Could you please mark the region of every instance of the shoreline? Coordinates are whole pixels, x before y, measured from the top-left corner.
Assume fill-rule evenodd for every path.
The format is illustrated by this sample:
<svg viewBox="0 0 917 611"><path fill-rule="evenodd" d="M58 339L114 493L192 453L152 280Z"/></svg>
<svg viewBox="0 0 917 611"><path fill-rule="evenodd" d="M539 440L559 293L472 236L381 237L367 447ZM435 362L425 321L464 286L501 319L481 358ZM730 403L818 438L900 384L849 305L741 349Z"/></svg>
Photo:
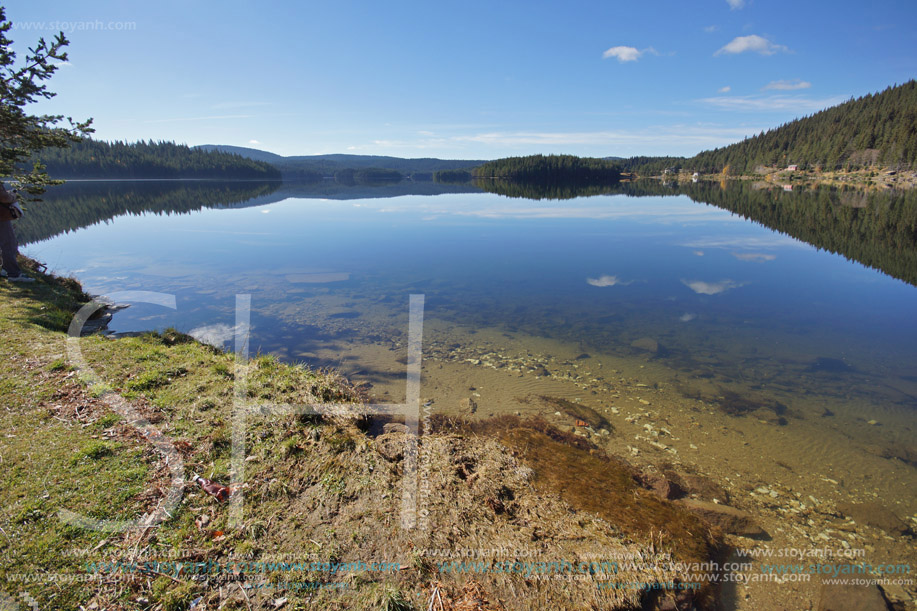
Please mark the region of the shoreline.
<svg viewBox="0 0 917 611"><path fill-rule="evenodd" d="M89 336L78 340L83 354L101 378L87 385L66 357L64 328L76 307L86 298L76 282L39 274L33 262L22 262L38 282L26 289L4 283L2 343L11 353L10 366L0 380L7 411L0 419L8 435L2 459L8 467L1 494L7 515L0 550L8 560L0 571L5 581L46 602L56 581L71 584L55 604L74 607L94 603L109 609L145 598L176 609L201 596L217 605L282 597L325 602L328 608L365 608L402 600L406 608L425 608L432 582L440 584L440 595L457 607L472 589L476 599L500 603L507 609L527 609L531 599L548 606L595 599L600 575L586 574L587 579L531 582L533 575L449 565L444 573L434 551L500 547L531 561L573 561L615 554L639 558L652 548L686 564L714 561L711 536L692 513L638 486L629 475L613 486L624 485L634 505L625 523L649 509L644 527L622 530L557 492L551 465L526 467L526 457L506 450L513 440L495 435L468 436L460 430L423 432L418 442L429 477L425 490L430 531L404 530L399 524L405 443L410 439L395 422L382 431L358 418L295 416L257 420L246 431L246 481L231 481L229 413L233 395L235 357L171 331L117 339ZM284 554L302 561L398 563L398 572L348 571L343 589L333 574L311 573L308 582L325 584L300 593L294 585L278 586L277 578L292 575L253 574L244 581L251 586L228 593L186 573L168 573L159 565L131 571L143 549L146 557L227 563ZM259 356L244 366L253 400L360 402L360 394L341 377ZM179 484L183 500L157 528L108 533L81 529L60 521L60 508L97 519L127 519L138 514L154 515L170 486L169 463L108 400L114 396L125 402L175 450L171 456L182 463L186 479ZM554 450L612 467L592 446L549 425L518 422L511 429ZM227 507L187 482L191 470L226 485L244 487L246 514L241 528L231 529ZM669 595L664 590L609 588L599 594L600 608L624 608ZM680 570L654 564L617 570L614 578L636 583L673 583ZM688 520L700 537L701 549L684 533L653 537L645 529L657 519L660 525ZM114 583L92 567L112 558L120 562ZM698 591L669 593L710 603L710 585ZM50 449L41 459L28 451L36 444ZM523 588L528 599L513 600L515 588ZM631 473L623 463L610 473Z"/></svg>
<svg viewBox="0 0 917 611"><path fill-rule="evenodd" d="M765 477L758 467L731 460L727 468L717 456L746 457L771 447L764 432L782 430L775 423L748 417L727 421L704 401L678 399L666 383L657 388L650 383L660 365L645 358L621 360L607 390L591 396L570 385L603 355L582 359L547 340L543 349L570 363L545 362L553 375L543 395L515 405L516 388L504 367L483 367L493 357L460 353L455 359L443 350L454 342L434 325L424 367L445 368L456 389L424 389L441 431L420 436L420 448L435 448L425 468L447 481L429 492L432 532L420 539L400 531L397 521L404 435L397 422L380 421L366 429L349 419L267 422L257 425L249 466L256 478L245 495L262 499L258 508L247 504L253 523L281 525L257 532L258 537L227 535L225 510L200 492L190 491L191 505L181 508L175 527L209 551L203 557L224 563L237 559L262 560L285 553L290 560L331 561L326 546L341 550L337 561L398 562L403 570L382 580L348 576L349 592L329 586L319 596L331 608L366 604L394 588L402 594L428 592L429 579L438 578L459 599L459 587L475 587L514 608L507 597L515 588L554 605L566 580L546 584L526 576L474 572L448 576L430 570L435 560L463 550L499 547L513 560L544 561L663 551L683 563L706 561L672 553L670 536L647 538L631 527L606 529L629 514L607 514L570 491L570 472L581 472L587 456L607 456L611 462L594 463L603 473L607 465L622 464L622 473L640 483L629 491L660 512L692 500L700 513L737 506L743 528L763 527L771 542L736 534L724 536L731 550L831 549L841 556L846 548L867 550L869 560L904 560L908 555L879 527L844 520L833 497L832 477L813 486L805 475L808 454L781 457L797 474L787 481L779 465ZM183 460L205 476L230 484L226 404L231 402L233 356L168 332L118 340L87 338L87 354L111 380L108 387L70 388L71 403L94 405L93 396L112 389L139 403L150 421L181 443ZM166 481L149 452L103 408L70 412L53 395L45 401L59 422L70 420L89 427L85 446L75 448L76 465L98 466L119 458L128 446L139 452L161 488ZM748 578L743 587L722 590L717 596L739 609L755 609L775 597L789 605L819 599L818 580L780 585L760 578L762 562L753 557L712 556L706 562L750 562L753 568L734 573ZM255 397L276 398L277 387L310 388L309 371L266 356L251 361ZM574 588L576 597L603 587L608 609L647 601L653 590L628 597L608 584L608 576L594 575ZM32 372L59 386L76 375L61 358L23 351ZM130 559L131 539L105 543L97 537L78 541L80 550L102 545L91 559ZM170 538L168 522L153 545L161 557L190 558L187 545ZM675 583L660 559L634 581ZM571 510L593 535L587 547L569 545L583 536L567 530ZM616 507L613 478L585 493ZM477 388L476 416L458 409L471 380ZM523 450L534 442L554 457L571 454L561 467ZM303 541L300 529L311 532L330 519L335 531ZM332 376L326 392L346 390L350 383ZM478 329L476 334L501 342L499 330ZM189 592L214 594L179 576ZM277 518L290 512L301 517L284 527ZM97 480L95 470L74 477L87 483ZM602 421L588 422L597 416L608 421L609 434L602 433ZM59 457L64 465L74 464L70 454ZM678 593L669 587L659 601ZM787 431L795 431L801 424L794 419ZM793 445L805 448L804 434Z"/></svg>
<svg viewBox="0 0 917 611"><path fill-rule="evenodd" d="M702 181L750 181L777 188L808 188L824 186L848 188L863 191L877 191L895 189L910 189L917 188L917 170L897 170L889 168L826 172L801 170L779 170L775 168L765 173L737 176L720 174L700 174L694 182L693 172L685 171L674 173L643 177L659 179L663 181L674 180L680 184Z"/></svg>

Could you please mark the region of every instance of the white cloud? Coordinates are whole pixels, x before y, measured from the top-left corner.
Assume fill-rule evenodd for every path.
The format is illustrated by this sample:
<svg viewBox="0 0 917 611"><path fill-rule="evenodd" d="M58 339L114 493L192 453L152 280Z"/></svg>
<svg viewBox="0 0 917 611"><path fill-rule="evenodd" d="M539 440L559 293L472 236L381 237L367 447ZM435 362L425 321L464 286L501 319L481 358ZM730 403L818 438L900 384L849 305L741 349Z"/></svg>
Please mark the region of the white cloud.
<svg viewBox="0 0 917 611"><path fill-rule="evenodd" d="M777 95L769 96L737 96L704 98L699 101L723 110L744 111L788 111L803 114L816 112L841 103L849 98L844 96L839 96L818 99L799 96Z"/></svg>
<svg viewBox="0 0 917 611"><path fill-rule="evenodd" d="M619 62L623 63L625 62L636 61L644 52L639 50L634 47L626 46L616 46L611 48L610 48L603 53L603 59L607 59L611 57L617 58Z"/></svg>
<svg viewBox="0 0 917 611"><path fill-rule="evenodd" d="M189 331L190 335L200 342L221 348L229 341L235 337L237 328L224 324L215 324L198 327Z"/></svg>
<svg viewBox="0 0 917 611"><path fill-rule="evenodd" d="M758 133L761 128L749 127L742 128L710 125L670 125L631 130L584 132L502 132L482 133L471 136L456 136L455 140L468 141L497 146L526 146L530 145L549 146L598 145L611 149L622 146L654 144L671 144L675 143L687 146L721 146L725 143L736 142L749 135Z"/></svg>
<svg viewBox="0 0 917 611"><path fill-rule="evenodd" d="M689 322L695 319L697 314L685 312L682 316L678 317L681 322Z"/></svg>
<svg viewBox="0 0 917 611"><path fill-rule="evenodd" d="M709 295L714 295L722 293L728 290L742 286L742 284L731 280L723 280L719 282L711 283L700 281L692 281L682 280L682 283L698 294Z"/></svg>
<svg viewBox="0 0 917 611"><path fill-rule="evenodd" d="M707 33L712 33L716 31L720 28L716 25L712 25L704 27L704 31Z"/></svg>
<svg viewBox="0 0 917 611"><path fill-rule="evenodd" d="M762 90L794 90L807 89L812 86L811 82L795 79L793 80L785 80L773 81L766 85Z"/></svg>
<svg viewBox="0 0 917 611"><path fill-rule="evenodd" d="M719 89L718 88L718 93L727 93L731 91L731 86L725 86Z"/></svg>
<svg viewBox="0 0 917 611"><path fill-rule="evenodd" d="M253 144L253 145L257 144L261 144L260 141L256 140L257 139L253 139L248 141L248 144Z"/></svg>
<svg viewBox="0 0 917 611"><path fill-rule="evenodd" d="M783 235L776 234L754 238L742 236L730 237L705 237L680 244L681 246L689 248L714 248L737 249L764 249L786 247L806 247L805 243Z"/></svg>
<svg viewBox="0 0 917 611"><path fill-rule="evenodd" d="M745 261L753 261L757 262L772 261L776 259L776 255L765 253L731 253L737 259Z"/></svg>
<svg viewBox="0 0 917 611"><path fill-rule="evenodd" d="M757 35L750 35L737 37L716 52L714 55L729 54L737 54L747 52L755 52L764 55L772 55L778 52L790 52L786 46L776 44L771 42L765 38Z"/></svg>
<svg viewBox="0 0 917 611"><path fill-rule="evenodd" d="M371 140L364 144L347 147L348 151L360 150L370 154L392 154L398 151L438 151L434 156L454 155L475 155L486 158L492 154L503 158L511 149L527 154L537 151L544 153L565 153L576 147L585 151L587 146L595 150L590 154L607 155L611 151L616 155L661 154L672 154L674 146L679 151L688 152L724 146L757 134L769 125L743 122L739 124L728 125L709 123L664 123L635 128L588 131L497 130L491 131L475 131L473 125L467 132L435 137L416 136L412 138ZM493 153L487 151L500 149Z"/></svg>
<svg viewBox="0 0 917 611"><path fill-rule="evenodd" d="M726 0L732 10L744 8L745 4L745 0Z"/></svg>
<svg viewBox="0 0 917 611"><path fill-rule="evenodd" d="M598 278L587 278L587 283L593 286L600 287L605 287L630 284L629 282L623 282L615 276L603 275Z"/></svg>

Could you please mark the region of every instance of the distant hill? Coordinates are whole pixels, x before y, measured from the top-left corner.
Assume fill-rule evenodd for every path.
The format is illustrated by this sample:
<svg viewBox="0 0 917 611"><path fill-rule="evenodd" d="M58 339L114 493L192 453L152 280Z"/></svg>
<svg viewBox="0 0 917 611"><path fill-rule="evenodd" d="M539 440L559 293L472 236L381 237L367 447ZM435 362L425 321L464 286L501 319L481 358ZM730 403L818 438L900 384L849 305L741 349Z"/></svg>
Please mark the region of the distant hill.
<svg viewBox="0 0 917 611"><path fill-rule="evenodd" d="M237 155L254 160L273 164L284 159L284 157L276 154L251 148L225 145L203 145L192 147L206 151L215 151Z"/></svg>
<svg viewBox="0 0 917 611"><path fill-rule="evenodd" d="M226 145L202 145L197 148L236 154L255 160L268 162L281 170L285 177L314 173L329 176L340 170L353 169L377 169L394 170L404 175L421 174L431 174L435 171L474 168L486 162L482 160L446 160L434 158L402 158L387 156L332 154L301 156L282 156L260 150Z"/></svg>

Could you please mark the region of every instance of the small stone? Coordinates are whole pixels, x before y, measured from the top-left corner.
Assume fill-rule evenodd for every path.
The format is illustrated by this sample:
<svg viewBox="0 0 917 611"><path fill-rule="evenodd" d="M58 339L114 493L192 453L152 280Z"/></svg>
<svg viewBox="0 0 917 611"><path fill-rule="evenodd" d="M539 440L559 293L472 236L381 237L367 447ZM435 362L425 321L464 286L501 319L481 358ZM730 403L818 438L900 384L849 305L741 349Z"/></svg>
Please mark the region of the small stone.
<svg viewBox="0 0 917 611"><path fill-rule="evenodd" d="M471 398L465 398L460 401L459 406L462 411L473 414L477 411L477 403Z"/></svg>

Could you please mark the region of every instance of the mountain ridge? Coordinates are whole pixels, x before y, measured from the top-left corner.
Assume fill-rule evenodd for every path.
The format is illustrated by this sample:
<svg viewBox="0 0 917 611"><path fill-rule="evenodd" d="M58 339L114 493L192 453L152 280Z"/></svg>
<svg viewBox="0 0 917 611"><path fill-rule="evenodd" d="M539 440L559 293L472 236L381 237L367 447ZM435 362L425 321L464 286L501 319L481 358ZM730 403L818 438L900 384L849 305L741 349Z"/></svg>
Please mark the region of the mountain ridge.
<svg viewBox="0 0 917 611"><path fill-rule="evenodd" d="M456 169L469 169L483 164L486 160L452 160L428 157L420 158L404 158L389 156L344 154L338 153L331 154L283 156L258 149L228 145L205 144L192 147L208 151L213 151L236 154L254 160L273 164L286 174L298 171L315 171L332 173L336 170L347 169L362 169L375 168L393 170L405 173L429 173L441 170Z"/></svg>

